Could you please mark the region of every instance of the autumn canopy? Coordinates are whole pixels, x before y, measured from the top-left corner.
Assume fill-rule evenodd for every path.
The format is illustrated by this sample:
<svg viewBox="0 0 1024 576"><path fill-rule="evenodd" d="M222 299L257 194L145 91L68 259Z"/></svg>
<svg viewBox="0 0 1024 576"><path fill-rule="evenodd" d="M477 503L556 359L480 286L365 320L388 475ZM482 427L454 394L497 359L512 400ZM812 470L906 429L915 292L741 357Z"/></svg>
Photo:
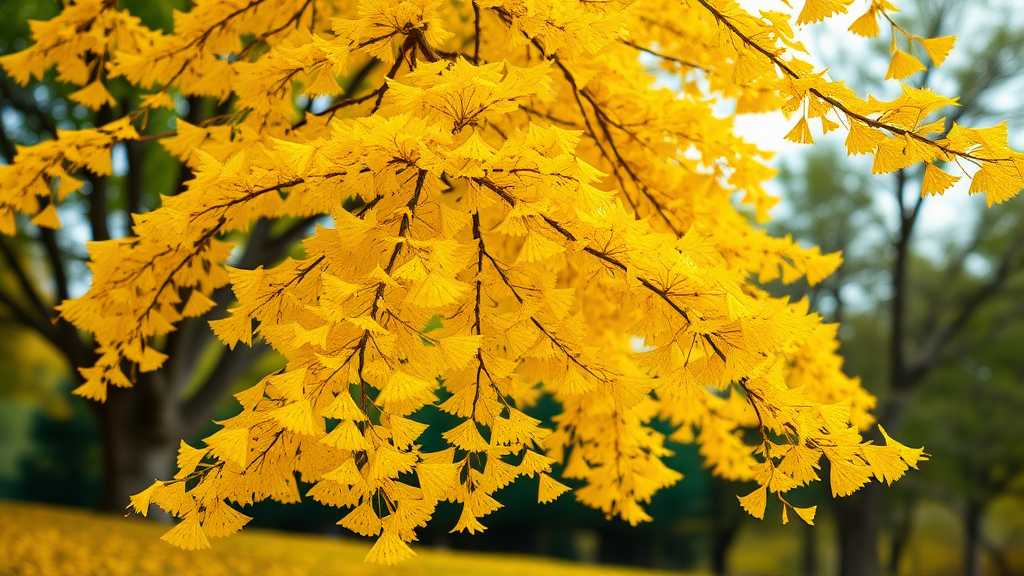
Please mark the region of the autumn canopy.
<svg viewBox="0 0 1024 576"><path fill-rule="evenodd" d="M340 525L377 540L367 559L392 564L413 554L409 544L442 500L462 504L457 530L480 531L487 515L502 506L493 493L512 482L538 482L538 500L548 502L574 486L577 500L634 524L650 519L643 506L655 492L683 478L662 463L673 442L695 442L715 474L761 485L739 501L750 514L762 518L769 497L782 500L783 517L813 522L814 508L794 508L785 493L818 479L824 456L833 496L848 496L873 478L890 484L925 456L885 436L884 445L866 441L874 399L841 371L834 326L825 324L802 303L773 298L761 286L773 280L819 282L842 260L758 230L774 201L761 186L772 174L764 153L735 136L721 103L733 102L737 114L784 110L796 125L786 138L808 144L818 129L846 131L849 154L873 154L875 174L926 162L925 193L940 193L970 173L972 190L1000 203L1021 189L1024 156L1007 148L1007 128L948 128L936 112L956 100L908 85L894 102L859 96L810 64L792 29L846 11L853 0L809 0L790 12L749 13L731 0L475 0L197 0L189 12L175 14L173 33L154 32L109 0L78 0L51 21L33 23L35 45L1 60L6 72L23 84L55 67L58 79L81 88L70 97L93 110L114 104L107 82L119 77L149 92L136 109L106 125L67 133L20 151L12 165L0 167L0 231L13 235L17 226L58 227L61 201L82 191L81 173L110 174L112 149L122 141L156 140L193 170L185 191L135 219L128 236L90 244L92 287L59 307L62 316L94 337L99 357L75 393L97 400L166 363L160 342L184 318L205 315L214 289L230 284L238 303L210 327L227 346L247 346L260 337L284 357L288 365L236 396L242 408L199 448L181 444L176 477L157 482L130 502L143 515L153 503L182 520L164 538L184 548L201 548L247 523L238 507L269 498L292 503L303 497L346 508ZM953 38L917 38L892 23L890 2L874 0L850 29L861 36L893 35L889 79L900 80L947 57ZM238 269L232 252L255 220L315 217L319 225L292 257L269 268ZM195 126L179 118L171 131L147 123L153 109L178 107L184 96L209 96L225 103L226 113ZM527 413L544 393L562 406L551 429ZM460 418L461 425L436 431L417 415L429 405ZM654 87L657 78L673 77L682 91ZM426 437L443 439L446 450L424 451ZM671 423L670 436L654 430L658 421Z"/></svg>

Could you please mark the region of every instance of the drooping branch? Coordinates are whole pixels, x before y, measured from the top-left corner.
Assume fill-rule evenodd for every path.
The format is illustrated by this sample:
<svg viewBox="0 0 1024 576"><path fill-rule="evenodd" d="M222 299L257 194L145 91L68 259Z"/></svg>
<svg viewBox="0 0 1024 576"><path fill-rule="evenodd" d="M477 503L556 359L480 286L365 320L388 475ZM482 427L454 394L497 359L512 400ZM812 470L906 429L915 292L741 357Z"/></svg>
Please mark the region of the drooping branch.
<svg viewBox="0 0 1024 576"><path fill-rule="evenodd" d="M1012 165L1012 158L982 158L968 152L956 150L947 145L931 139L914 131L877 120L856 112L839 100L822 92L815 88L810 88L809 92L849 117L857 120L873 128L884 130L894 135L907 137L940 151L949 157L957 157L977 163L1007 163ZM706 0L695 0L709 11L718 22L724 26L743 43L765 57L792 79L799 80L805 78L785 62L780 55L765 47L740 31L736 24Z"/></svg>
<svg viewBox="0 0 1024 576"><path fill-rule="evenodd" d="M626 180L620 172L625 171L633 185L649 202L657 214L677 237L681 236L683 231L669 217L669 210L655 197L650 189L640 178L630 162L623 157L609 127L611 125L624 132L634 140L646 145L633 133L613 120L604 109L585 88L580 89L573 75L557 54L549 54L542 43L536 38L530 38L530 43L554 63L561 71L572 91L588 133L595 141L601 154L609 164L619 183L622 194L635 213L638 207L626 190ZM594 112L595 119L611 152L607 151L592 123L580 97L589 103ZM511 25L512 15L500 8L494 9L505 23Z"/></svg>
<svg viewBox="0 0 1024 576"><path fill-rule="evenodd" d="M669 291L659 287L649 279L637 275L638 282L645 288L662 300L685 321L687 325L691 324L688 312L672 299ZM616 258L600 251L589 245L584 245L582 251L596 258L609 267L624 272L628 272L627 266ZM516 206L516 199L506 190L486 178L473 178L475 182L494 192L504 201L512 207ZM578 241L574 234L558 222L547 216L541 216L542 220L567 240L575 245ZM726 361L726 356L719 346L713 341L711 334L702 334L702 338L722 361Z"/></svg>

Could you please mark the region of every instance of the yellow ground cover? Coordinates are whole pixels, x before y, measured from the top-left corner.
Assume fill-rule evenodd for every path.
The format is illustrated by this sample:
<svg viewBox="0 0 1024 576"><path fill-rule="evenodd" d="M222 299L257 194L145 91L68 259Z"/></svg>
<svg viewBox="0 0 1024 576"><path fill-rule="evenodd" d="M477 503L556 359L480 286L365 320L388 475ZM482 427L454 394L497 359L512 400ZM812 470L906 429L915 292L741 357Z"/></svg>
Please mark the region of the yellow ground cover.
<svg viewBox="0 0 1024 576"><path fill-rule="evenodd" d="M371 542L298 535L252 529L226 539L212 541L213 549L194 552L180 550L160 540L167 526L132 518L125 519L77 510L13 502L0 502L0 575L89 576L95 575L168 576L305 576L309 575L354 576L374 575L403 576L435 575L458 576L658 576L659 572L605 568L507 555L461 553L417 548L418 556L394 568L362 563Z"/></svg>

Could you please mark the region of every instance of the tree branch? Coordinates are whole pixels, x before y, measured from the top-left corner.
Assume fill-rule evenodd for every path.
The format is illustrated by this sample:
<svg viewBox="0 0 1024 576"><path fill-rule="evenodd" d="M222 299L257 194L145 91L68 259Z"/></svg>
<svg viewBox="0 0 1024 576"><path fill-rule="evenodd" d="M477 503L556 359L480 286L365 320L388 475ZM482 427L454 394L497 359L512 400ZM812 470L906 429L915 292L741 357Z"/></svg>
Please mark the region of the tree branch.
<svg viewBox="0 0 1024 576"><path fill-rule="evenodd" d="M50 265L54 283L54 289L59 303L69 298L69 287L67 275L63 258L57 239L55 231L47 228L40 228L40 239L44 246Z"/></svg>
<svg viewBox="0 0 1024 576"><path fill-rule="evenodd" d="M907 179L905 170L899 170L896 174L895 194L899 204L900 220L899 236L894 245L896 253L892 275L893 294L891 307L890 362L890 385L892 390L898 390L907 386L904 369L905 309L907 287L907 271L910 255L910 239L916 218L908 215L904 200Z"/></svg>
<svg viewBox="0 0 1024 576"><path fill-rule="evenodd" d="M131 235L131 215L141 213L143 209L142 189L143 185L142 181L143 175L142 169L144 146L143 142L133 141L124 142L128 164L125 182L126 188L126 203L125 208L128 218L128 234ZM122 105L122 109L129 110L129 104L126 98Z"/></svg>
<svg viewBox="0 0 1024 576"><path fill-rule="evenodd" d="M302 238L307 235L309 227L314 225L321 216L310 216L296 222L280 234L265 241L268 246L277 247L284 250L294 242Z"/></svg>
<svg viewBox="0 0 1024 576"><path fill-rule="evenodd" d="M39 318L30 315L7 293L0 289L0 301L11 313L15 321L37 332L42 336L56 345L60 346L56 339L56 334L52 326Z"/></svg>
<svg viewBox="0 0 1024 576"><path fill-rule="evenodd" d="M16 154L16 148L12 141L7 137L6 128L3 121L2 108L2 102L0 102L0 152L3 156L5 161L8 165L13 163L13 160Z"/></svg>
<svg viewBox="0 0 1024 576"><path fill-rule="evenodd" d="M474 48L472 61L475 65L479 65L480 61L481 31L481 12L479 4L474 0L472 4L474 15Z"/></svg>
<svg viewBox="0 0 1024 576"><path fill-rule="evenodd" d="M963 329L978 311L981 306L999 292L1012 274L1020 267L1015 261L1017 255L1024 247L1024 237L1020 237L1005 253L998 269L990 281L982 285L964 299L952 320L940 329L934 331L920 348L913 363L907 368L907 375L918 380L935 367L943 349L954 336Z"/></svg>
<svg viewBox="0 0 1024 576"><path fill-rule="evenodd" d="M6 95L8 101L10 105L25 115L30 116L36 119L47 133L52 137L56 137L57 132L57 128L53 119L50 115L39 109L34 102L27 101L22 99L19 90L11 90L5 79L0 81L0 95Z"/></svg>
<svg viewBox="0 0 1024 576"><path fill-rule="evenodd" d="M182 403L180 416L185 436L195 434L200 427L209 421L219 402L237 380L247 372L250 367L271 348L260 340L256 340L251 347L239 346L233 349L225 349L214 369L203 382L196 393Z"/></svg>
<svg viewBox="0 0 1024 576"><path fill-rule="evenodd" d="M98 176L86 170L86 176L91 185L91 189L88 196L89 202L88 214L93 241L101 241L109 239L110 235L107 223L108 209L107 186L107 176ZM104 105L96 114L95 121L97 126L102 126L111 122L113 114L110 105Z"/></svg>
<svg viewBox="0 0 1024 576"><path fill-rule="evenodd" d="M31 303L42 318L49 319L54 308L44 303L26 272L19 262L16 255L10 248L2 237L0 237L0 251L15 275L24 293Z"/></svg>

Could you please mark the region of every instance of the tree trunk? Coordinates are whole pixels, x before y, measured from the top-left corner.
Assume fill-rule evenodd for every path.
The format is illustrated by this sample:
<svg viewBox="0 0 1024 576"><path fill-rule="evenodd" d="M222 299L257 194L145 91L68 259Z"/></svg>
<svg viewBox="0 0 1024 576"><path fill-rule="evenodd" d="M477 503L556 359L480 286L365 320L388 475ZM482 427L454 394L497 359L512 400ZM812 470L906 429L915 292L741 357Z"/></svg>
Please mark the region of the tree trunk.
<svg viewBox="0 0 1024 576"><path fill-rule="evenodd" d="M170 478L173 474L176 453L181 437L179 407L174 394L168 394L165 378L160 372L142 374L133 388L109 388L107 402L95 405L103 446L103 480L100 509L108 511L123 511L130 501L130 496L142 491L158 479Z"/></svg>
<svg viewBox="0 0 1024 576"><path fill-rule="evenodd" d="M710 557L713 574L717 576L725 576L729 573L728 564L728 554L735 539L739 532L743 516L737 513L738 508L735 504L735 487L718 478L711 480L710 495L713 503L710 542Z"/></svg>
<svg viewBox="0 0 1024 576"><path fill-rule="evenodd" d="M729 572L729 550L739 531L740 518L736 516L730 516L722 519L722 515L717 515L711 534L711 561L712 573L716 576L726 576Z"/></svg>
<svg viewBox="0 0 1024 576"><path fill-rule="evenodd" d="M811 525L805 525L803 528L803 536L801 556L801 572L802 576L816 576L818 572L817 538L818 528Z"/></svg>
<svg viewBox="0 0 1024 576"><path fill-rule="evenodd" d="M889 367L889 388L891 396L888 403L880 408L879 422L891 433L897 432L904 415L910 395L919 381L908 376L905 349L907 335L906 306L909 289L908 282L908 265L911 254L911 239L924 197L918 198L912 207L906 204L905 190L908 179L905 169L896 173L895 195L899 206L900 218L899 236L894 245L895 255L892 272L892 298L890 310ZM882 571L878 548L880 531L881 495L878 482L871 482L852 495L834 500L838 530L840 565L840 576L880 576Z"/></svg>
<svg viewBox="0 0 1024 576"><path fill-rule="evenodd" d="M913 518L917 501L915 496L908 494L902 498L902 509L896 520L892 530L891 546L888 573L893 576L897 575L899 571L899 567L913 528Z"/></svg>
<svg viewBox="0 0 1024 576"><path fill-rule="evenodd" d="M865 486L850 496L833 499L837 523L837 532L839 543L839 576L881 576L880 559L878 551L879 517L881 493L877 482Z"/></svg>
<svg viewBox="0 0 1024 576"><path fill-rule="evenodd" d="M712 572L717 576L725 576L729 573L728 568L728 553L735 538L738 532L739 522L734 522L720 528L712 533L711 554Z"/></svg>
<svg viewBox="0 0 1024 576"><path fill-rule="evenodd" d="M983 576L981 561L982 544L981 535L981 525L983 517L983 508L979 503L968 500L964 515L965 540L964 547L964 575L969 576Z"/></svg>

